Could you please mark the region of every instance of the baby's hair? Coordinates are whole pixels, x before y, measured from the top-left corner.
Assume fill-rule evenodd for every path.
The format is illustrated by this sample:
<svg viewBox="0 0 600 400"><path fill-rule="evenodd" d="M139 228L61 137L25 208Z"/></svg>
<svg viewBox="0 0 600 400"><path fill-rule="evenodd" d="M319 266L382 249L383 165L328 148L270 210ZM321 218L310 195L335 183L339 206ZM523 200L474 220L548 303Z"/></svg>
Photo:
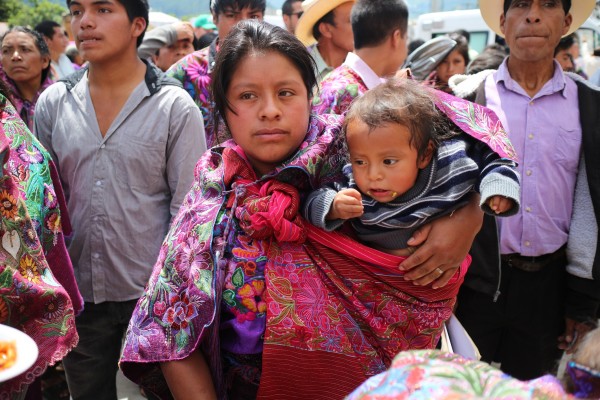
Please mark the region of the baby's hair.
<svg viewBox="0 0 600 400"><path fill-rule="evenodd" d="M235 113L226 97L227 92L233 76L241 62L250 54L264 54L270 52L275 52L284 56L296 67L300 74L307 90L308 96L312 95L313 89L317 82L315 62L308 52L306 48L295 36L284 29L261 21L253 20L242 20L234 27L222 43L215 62L215 66L212 72L212 79L211 88L215 106L213 112L214 122L218 125L219 115L224 117L227 110ZM265 65L265 71L268 71L268 65Z"/></svg>
<svg viewBox="0 0 600 400"><path fill-rule="evenodd" d="M368 126L370 131L390 123L400 124L407 127L411 133L410 145L417 150L419 157L425 155L430 140L436 148L440 141L456 136L447 120L437 109L435 103L435 95L431 89L411 79L397 79L393 78L368 91L364 95L353 102L346 116L343 127L344 137L348 126L353 120L360 120Z"/></svg>

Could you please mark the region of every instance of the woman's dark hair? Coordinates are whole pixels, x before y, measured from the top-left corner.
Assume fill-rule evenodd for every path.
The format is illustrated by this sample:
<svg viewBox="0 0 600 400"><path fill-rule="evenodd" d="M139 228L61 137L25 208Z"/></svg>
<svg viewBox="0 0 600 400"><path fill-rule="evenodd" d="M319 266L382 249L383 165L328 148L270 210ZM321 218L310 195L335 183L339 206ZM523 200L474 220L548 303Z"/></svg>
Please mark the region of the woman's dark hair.
<svg viewBox="0 0 600 400"><path fill-rule="evenodd" d="M224 116L227 109L235 113L226 97L227 92L233 76L242 60L250 54L257 53L277 52L287 58L298 70L306 87L309 98L317 82L315 74L316 64L305 47L295 36L284 29L261 21L253 20L245 20L239 22L231 31L222 43L216 59L212 74L211 93L215 106L213 113L215 124L219 121L219 116ZM265 65L266 72L269 66Z"/></svg>
<svg viewBox="0 0 600 400"><path fill-rule="evenodd" d="M40 53L41 57L45 56L50 58L50 52L47 44L43 37L40 33L36 31L23 26L14 26L4 33L0 40L0 44L3 42L5 37L10 33L19 32L27 34L33 38L36 47ZM50 61L47 67L42 70L41 83L45 81L50 71Z"/></svg>
<svg viewBox="0 0 600 400"><path fill-rule="evenodd" d="M469 51L469 45L467 39L463 36L459 34L455 33L450 33L452 34L447 35L456 42L456 46L451 51L458 51L460 55L464 58L465 64L465 68L469 64L470 60Z"/></svg>
<svg viewBox="0 0 600 400"><path fill-rule="evenodd" d="M561 0L561 3L566 16L569 12L571 7L571 0ZM504 10L504 14L505 16L507 12L510 7L510 5L516 0L504 0L504 7L503 5Z"/></svg>
<svg viewBox="0 0 600 400"><path fill-rule="evenodd" d="M497 70L502 63L507 55L508 55L506 49L500 45L495 44L487 47L476 57L471 61L467 67L466 73L469 75L475 74L484 70L492 69Z"/></svg>
<svg viewBox="0 0 600 400"><path fill-rule="evenodd" d="M407 127L411 133L410 144L416 149L420 158L425 154L430 140L436 146L443 140L457 135L445 117L437 108L435 95L429 87L411 79L400 79L392 78L387 81L368 91L353 102L346 116L343 127L344 137L348 126L353 120L359 120L363 122L372 130L387 124L399 124Z"/></svg>
<svg viewBox="0 0 600 400"><path fill-rule="evenodd" d="M124 7L128 16L129 21L133 22L134 18L141 17L145 20L146 25L146 29L142 33L137 39L136 44L138 48L141 44L149 24L149 7L148 0L116 0ZM67 7L70 7L71 1L73 0L66 0Z"/></svg>

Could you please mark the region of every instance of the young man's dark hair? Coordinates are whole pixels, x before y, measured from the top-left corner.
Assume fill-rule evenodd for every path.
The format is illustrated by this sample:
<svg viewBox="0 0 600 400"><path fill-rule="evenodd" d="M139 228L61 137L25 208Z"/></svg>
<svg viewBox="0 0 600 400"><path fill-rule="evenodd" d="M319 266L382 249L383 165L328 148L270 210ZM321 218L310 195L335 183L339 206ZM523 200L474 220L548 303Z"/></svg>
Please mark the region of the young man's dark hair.
<svg viewBox="0 0 600 400"><path fill-rule="evenodd" d="M381 44L390 34L399 29L403 36L407 33L408 25L408 9L403 0L370 0L366 1L359 1L354 5L351 15L351 21L354 38L354 46L356 50L366 47L372 47Z"/></svg>
<svg viewBox="0 0 600 400"><path fill-rule="evenodd" d="M566 16L568 14L571 8L571 0L560 0L564 11ZM516 0L504 0L504 14L505 16L507 12L510 7L510 5Z"/></svg>
<svg viewBox="0 0 600 400"><path fill-rule="evenodd" d="M315 39L318 41L322 35L321 34L319 30L319 26L323 23L327 23L333 26L336 26L334 18L334 10L330 11L318 20L314 25L312 29L312 33Z"/></svg>
<svg viewBox="0 0 600 400"><path fill-rule="evenodd" d="M149 24L149 5L147 0L117 0L125 9L131 23L136 17L141 17L145 20L146 26L146 30ZM142 43L145 31L137 38L137 48ZM73 0L66 0L67 6L68 8Z"/></svg>
<svg viewBox="0 0 600 400"><path fill-rule="evenodd" d="M62 26L56 22L51 20L44 20L36 25L34 29L34 30L38 32L48 39L52 39L55 33L54 27L58 27L62 29Z"/></svg>
<svg viewBox="0 0 600 400"><path fill-rule="evenodd" d="M255 9L259 10L264 13L266 9L266 0L210 0L210 12L217 15L225 12L225 11L229 9L238 10L245 8Z"/></svg>

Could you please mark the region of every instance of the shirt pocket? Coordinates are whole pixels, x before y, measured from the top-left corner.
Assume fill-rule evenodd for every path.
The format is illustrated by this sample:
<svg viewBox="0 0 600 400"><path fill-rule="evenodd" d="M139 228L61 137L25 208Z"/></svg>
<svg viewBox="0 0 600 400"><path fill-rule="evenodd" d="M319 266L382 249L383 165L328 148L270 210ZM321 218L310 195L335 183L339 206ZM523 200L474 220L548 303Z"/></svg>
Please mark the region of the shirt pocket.
<svg viewBox="0 0 600 400"><path fill-rule="evenodd" d="M580 158L580 154L582 139L579 130L566 128L562 127L558 127L559 133L554 147L556 152L557 163L566 170L572 172L577 171Z"/></svg>
<svg viewBox="0 0 600 400"><path fill-rule="evenodd" d="M155 192L160 179L163 177L166 164L166 143L154 142L147 141L142 138L132 137L126 137L120 140L117 152L117 157L115 161L116 173L117 180L121 186L135 189L147 193Z"/></svg>

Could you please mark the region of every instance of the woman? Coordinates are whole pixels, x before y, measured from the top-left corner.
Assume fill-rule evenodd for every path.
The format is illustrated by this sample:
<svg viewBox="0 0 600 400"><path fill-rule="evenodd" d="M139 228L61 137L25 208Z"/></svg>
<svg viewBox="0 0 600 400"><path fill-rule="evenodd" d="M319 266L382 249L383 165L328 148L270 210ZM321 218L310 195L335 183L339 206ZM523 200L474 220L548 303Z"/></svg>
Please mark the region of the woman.
<svg viewBox="0 0 600 400"><path fill-rule="evenodd" d="M33 128L33 117L35 105L39 96L52 82L49 77L50 65L50 55L48 47L42 36L37 32L23 26L16 26L7 31L2 39L1 52L2 50L0 77L10 89L10 101L15 107L18 114L31 131Z"/></svg>
<svg viewBox="0 0 600 400"><path fill-rule="evenodd" d="M456 44L452 51L439 63L434 72L428 77L427 81L437 89L441 90L447 93L452 93L452 92L448 85L448 82L451 77L458 74L464 74L470 61L469 54L468 42L463 36L451 33L450 38L456 42Z"/></svg>
<svg viewBox="0 0 600 400"><path fill-rule="evenodd" d="M365 378L383 370L400 349L435 347L444 320L450 316L454 296L466 270L457 270L450 284L437 290L412 284L398 266L403 259L370 249L343 235L324 232L305 222L297 212L303 194L323 183L339 179L341 157L335 147L330 147L334 138L340 136L341 121L337 115L310 116L311 95L316 81L312 59L304 47L293 35L280 28L250 20L238 23L223 43L213 70L212 89L217 111L233 139L206 152L196 168L196 180L173 221L147 287L132 316L120 365L125 375L163 397L188 398L206 399L217 398L248 399L259 397L285 399L296 398L300 394L313 399L342 398ZM164 375L169 388L159 386ZM471 239L463 237L458 248ZM431 272L438 279L442 270ZM269 65L269 74L264 74L264 65Z"/></svg>
<svg viewBox="0 0 600 400"><path fill-rule="evenodd" d="M7 89L0 80L0 158L3 162L0 183L0 234L2 238L0 248L0 324L8 325L23 331L34 339L39 349L38 359L25 373L0 385L0 399L21 399L36 379L42 375L48 366L60 361L77 343L78 337L75 327L74 316L82 310L83 302L74 277L73 270L64 239L64 232L69 233L70 228L67 215L60 210L66 210L57 172L48 153L33 136L5 96Z"/></svg>

